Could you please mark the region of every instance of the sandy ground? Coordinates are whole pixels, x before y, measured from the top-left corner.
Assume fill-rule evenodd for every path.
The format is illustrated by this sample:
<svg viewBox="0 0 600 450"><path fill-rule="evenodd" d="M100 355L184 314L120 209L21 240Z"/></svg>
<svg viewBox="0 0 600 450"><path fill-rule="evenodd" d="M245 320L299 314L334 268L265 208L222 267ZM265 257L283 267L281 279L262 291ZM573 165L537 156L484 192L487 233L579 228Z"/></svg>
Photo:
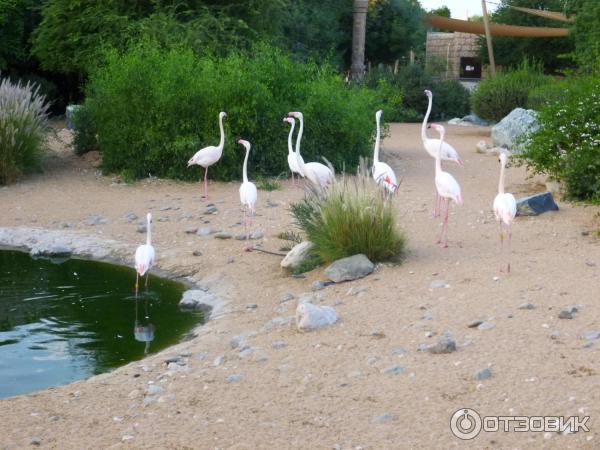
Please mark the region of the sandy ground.
<svg viewBox="0 0 600 450"><path fill-rule="evenodd" d="M210 183L210 193L220 212L204 217L205 203L200 200L201 184L147 179L129 186L102 175L93 167L93 158L80 159L62 150L49 159L47 171L0 190L0 226L37 226L98 234L130 244L132 251L144 238L122 217L131 210L141 217L147 210L154 212L154 240L160 268L196 279L228 301L225 314L200 328L196 338L109 373L55 389L0 401L0 448L22 448L37 444L47 448L215 448L256 449L260 448L379 449L521 448L600 449L600 339L587 348L581 333L600 329L600 243L594 232L600 227L599 208L560 203L560 212L518 219L514 228L513 272L509 276L498 274L498 231L491 212L499 168L496 157L475 153L475 142L489 138L489 128L448 127L448 138L466 161L465 168L448 167L462 186L465 205L451 210L448 250L434 244L441 223L431 218L434 164L421 147L418 125L392 125L383 156L404 180L395 201L398 221L409 238L409 254L402 266L380 265L375 273L361 280L327 287L317 293L324 304L335 305L342 320L330 327L303 335L291 325L266 326L273 318L294 315L296 300L280 303L289 292L297 297L310 292L313 281L325 279L321 269L297 280L279 269L280 257L257 252L244 253L240 241L184 234L187 227L208 226L238 233L240 214L237 183ZM451 414L464 407L475 409L483 416L558 415L589 417L590 433L483 432L472 441L461 441L450 433ZM260 192L256 227L264 230L263 249L277 251L284 243L276 237L279 232L293 229L288 204L304 195L286 180L282 191ZM507 189L519 196L544 189L527 178L523 167L507 170ZM446 329L459 343L456 353L436 355L417 351L419 343L435 342ZM230 345L232 337L249 333L246 343L256 350L246 358ZM182 354L186 364L180 372L166 369L165 359ZM149 383L164 389L148 406L142 403ZM559 310L573 304L582 306L570 321L558 319ZM110 220L107 225L89 226L83 221L92 214L101 214ZM495 325L486 331L466 326L478 318ZM475 372L491 366L492 378L482 381L474 380ZM433 280L447 280L448 288L431 288ZM401 365L401 374L386 373L385 368ZM242 374L241 381L227 383L227 375ZM525 301L536 305L534 310L518 309ZM287 347L273 348L274 341L285 341ZM224 355L224 362L216 367L214 360ZM179 208L160 212L165 205ZM267 200L279 206L267 208Z"/></svg>

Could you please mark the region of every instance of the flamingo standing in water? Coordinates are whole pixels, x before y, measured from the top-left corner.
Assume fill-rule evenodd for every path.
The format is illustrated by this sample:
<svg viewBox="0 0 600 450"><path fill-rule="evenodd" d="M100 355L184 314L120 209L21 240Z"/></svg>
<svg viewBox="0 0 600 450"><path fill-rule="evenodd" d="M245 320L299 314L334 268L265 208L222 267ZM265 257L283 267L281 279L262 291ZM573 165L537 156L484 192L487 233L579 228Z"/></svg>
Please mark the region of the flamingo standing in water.
<svg viewBox="0 0 600 450"><path fill-rule="evenodd" d="M206 147L196 152L193 157L189 159L187 166L189 167L193 165L199 165L205 168L204 183L204 199L208 201L208 180L207 175L208 171L208 167L216 163L221 158L224 147L224 139L223 118L227 115L224 111L219 113L220 141L219 146L212 146Z"/></svg>
<svg viewBox="0 0 600 450"><path fill-rule="evenodd" d="M334 176L333 172L330 168L323 164L315 162L304 163L304 161L300 155L300 145L302 137L303 127L303 116L301 112L290 112L287 116L298 118L300 122L300 126L296 144L296 152L298 165L301 172L316 186L323 188L333 181Z"/></svg>
<svg viewBox="0 0 600 450"><path fill-rule="evenodd" d="M442 243L442 237L443 239L443 246L448 248L447 239L448 219L450 200L452 200L455 204L460 205L463 203L462 199L460 186L452 175L442 170L441 163L441 156L445 131L443 126L437 124L433 124L430 126L440 133L440 144L435 162L435 183L438 196L443 200L445 200L445 214L444 221L441 233L437 243Z"/></svg>
<svg viewBox="0 0 600 450"><path fill-rule="evenodd" d="M444 160L452 161L462 166L463 163L458 154L458 153L452 146L445 142L441 142L440 139L429 139L426 133L427 123L431 112L433 95L431 91L425 89L424 93L428 98L428 107L421 128L421 136L424 147L427 152L431 157L436 158L441 144L441 159ZM441 199L436 193L435 198L434 217L439 217Z"/></svg>
<svg viewBox="0 0 600 450"><path fill-rule="evenodd" d="M506 153L500 153L499 157L499 161L501 165L498 189L498 193L495 198L493 204L493 209L496 219L499 223L500 231L501 253L501 261L504 253L504 234L503 225L508 226L508 250L507 273L510 273L510 260L512 231L512 227L516 214L517 209L516 205L516 201L513 195L504 191L504 184L505 168L507 161L507 157ZM503 271L502 263L499 271Z"/></svg>
<svg viewBox="0 0 600 450"><path fill-rule="evenodd" d="M304 177L304 175L300 168L300 164L304 164L303 159L299 152L299 146L298 148L298 152L295 152L293 146L292 141L293 137L293 133L295 126L295 121L293 117L287 117L282 120L291 124L290 132L288 138L288 155L287 159L289 167L292 173L292 185L295 185L294 178L294 173L296 173L300 176ZM303 124L302 118L300 127L299 136L303 135L302 134ZM301 118L303 113L296 113L299 114ZM299 181L298 184L299 187Z"/></svg>
<svg viewBox="0 0 600 450"><path fill-rule="evenodd" d="M398 185L397 177L391 167L386 163L379 161L380 139L380 119L383 111L379 109L376 113L376 138L374 150L372 173L374 179L377 184L383 185L388 192L392 194L396 192Z"/></svg>
<svg viewBox="0 0 600 450"><path fill-rule="evenodd" d="M147 213L147 231L146 244L138 246L136 250L135 257L136 281L135 286L136 298L138 294L139 277L146 275L145 287L148 288L148 281L149 271L154 264L155 258L155 252L154 248L151 244L151 228L152 218L151 213Z"/></svg>
<svg viewBox="0 0 600 450"><path fill-rule="evenodd" d="M249 234L247 230L248 224L248 215L252 216L255 211L255 207L257 200L257 189L254 183L250 182L247 175L247 165L251 144L245 140L241 139L237 142L244 146L246 150L243 166L243 182L240 187L239 191L240 195L240 200L244 209L244 215L243 219L244 225L244 229L246 236L246 246L243 248L246 252L252 250L248 244Z"/></svg>

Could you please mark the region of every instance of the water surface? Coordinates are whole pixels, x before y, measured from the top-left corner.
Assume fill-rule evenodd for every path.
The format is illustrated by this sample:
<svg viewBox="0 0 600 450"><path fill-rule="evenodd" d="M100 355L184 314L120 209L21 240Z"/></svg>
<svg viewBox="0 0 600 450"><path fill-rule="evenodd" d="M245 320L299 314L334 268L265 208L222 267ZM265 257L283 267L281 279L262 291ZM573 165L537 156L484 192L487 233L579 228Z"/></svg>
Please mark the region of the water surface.
<svg viewBox="0 0 600 450"><path fill-rule="evenodd" d="M150 276L148 291L140 282L140 293L136 300L134 293L135 271L129 268L103 263L74 259L63 260L35 259L24 253L13 251L0 251L0 398L16 395L63 384L104 372L176 343L203 319L201 313L181 311L177 306L185 287L170 280Z"/></svg>

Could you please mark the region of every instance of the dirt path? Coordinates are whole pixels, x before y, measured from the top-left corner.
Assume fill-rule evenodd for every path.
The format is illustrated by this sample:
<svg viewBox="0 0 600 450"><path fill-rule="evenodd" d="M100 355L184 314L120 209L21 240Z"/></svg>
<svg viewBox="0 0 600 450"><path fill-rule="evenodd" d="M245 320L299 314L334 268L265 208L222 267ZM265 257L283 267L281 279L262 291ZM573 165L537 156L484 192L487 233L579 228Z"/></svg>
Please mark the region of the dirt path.
<svg viewBox="0 0 600 450"><path fill-rule="evenodd" d="M34 226L100 235L130 244L132 249L144 239L124 217L131 210L141 217L148 209L154 213L154 241L160 267L203 283L229 302L223 315L200 329L197 338L110 373L47 391L0 401L0 448L24 448L38 438L44 448L224 448L247 449L267 448L380 449L413 448L522 448L591 449L600 447L600 339L585 348L584 331L600 330L600 242L593 234L600 226L597 208L559 203L561 211L517 220L514 232L513 274L498 277L498 234L491 210L499 168L496 158L475 153L475 142L489 138L489 129L448 126L448 138L466 161L465 167L448 166L463 188L464 207L451 209L448 250L433 244L441 223L430 218L433 201L433 162L421 147L418 125L393 125L381 159L389 161L403 181L396 201L399 223L408 236L410 253L402 266L381 265L369 278L329 287L316 293L325 304L335 305L341 322L316 332L301 334L292 326L270 322L295 314L296 299L281 303L288 292L297 298L310 293L313 280L325 279L319 269L301 280L287 276L279 267L280 258L258 252L244 253L240 241L185 234L187 228L204 226L239 234L238 183L211 183L210 191L219 214L204 216L205 204L200 201L201 185L148 179L129 186L100 175L91 163L63 153L53 159L49 171L0 190L0 226ZM557 415L591 416L589 434L482 433L472 441L460 441L449 432L452 413L463 407L476 409L482 416ZM287 206L303 194L285 181L284 189L270 193L260 191L257 224L264 231L263 248L277 251L282 244L276 234L293 228ZM518 195L540 190L521 167L507 170L507 189ZM417 351L419 344L435 342L447 330L459 344L456 353L436 355ZM230 339L243 333L253 353L231 348ZM559 310L570 305L582 305L571 321L558 319ZM178 370L166 368L165 359L182 354L185 365ZM102 214L110 223L92 227L84 222L92 214ZM473 374L489 365L492 378L476 382ZM143 404L149 383L159 386L161 391ZM494 325L484 330L466 327L476 319ZM446 280L447 288L431 288L434 280ZM536 306L531 310L519 310L519 305L529 302ZM240 381L227 382L226 376L241 374Z"/></svg>

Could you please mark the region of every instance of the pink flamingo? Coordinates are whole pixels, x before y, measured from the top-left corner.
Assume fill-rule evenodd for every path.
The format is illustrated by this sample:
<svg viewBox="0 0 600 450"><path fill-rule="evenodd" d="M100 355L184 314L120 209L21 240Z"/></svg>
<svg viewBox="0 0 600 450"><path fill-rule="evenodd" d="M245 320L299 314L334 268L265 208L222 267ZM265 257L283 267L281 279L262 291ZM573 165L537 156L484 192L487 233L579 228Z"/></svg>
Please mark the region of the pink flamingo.
<svg viewBox="0 0 600 450"><path fill-rule="evenodd" d="M435 161L435 182L437 194L442 200L443 203L445 199L445 210L444 221L441 233L437 243L442 243L442 238L444 238L443 243L444 248L448 247L447 241L448 219L450 200L452 200L455 204L460 205L463 203L462 199L460 186L452 175L442 170L441 165L441 158L442 148L445 132L444 127L438 124L433 124L430 126L440 133L440 145L438 148Z"/></svg>
<svg viewBox="0 0 600 450"><path fill-rule="evenodd" d="M190 158L187 164L188 167L195 165L199 165L205 168L204 183L204 199L208 201L208 180L207 175L208 171L208 167L218 162L222 155L224 147L224 138L223 119L227 114L224 112L220 112L219 115L220 137L220 142L218 146L211 146L201 149L194 154L192 158Z"/></svg>
<svg viewBox="0 0 600 450"><path fill-rule="evenodd" d="M249 181L247 174L247 166L249 154L251 147L250 142L240 139L237 144L243 145L245 149L245 156L243 166L243 182L239 188L240 200L244 209L244 215L243 219L246 238L246 244L244 248L245 251L251 251L252 247L248 243L249 235L248 228L249 222L251 223L250 217L254 216L257 199L257 189L255 184Z"/></svg>
<svg viewBox="0 0 600 450"><path fill-rule="evenodd" d="M512 227L516 214L517 209L516 205L516 201L514 197L511 193L505 193L504 188L505 167L507 162L507 157L506 153L501 153L499 156L499 161L501 165L498 189L498 193L495 198L493 204L493 209L496 219L499 223L500 231L501 253L501 261L504 253L504 234L503 225L508 226L508 252L507 273L510 273L510 260L512 231ZM502 272L502 262L499 270Z"/></svg>
<svg viewBox="0 0 600 450"><path fill-rule="evenodd" d="M155 252L154 248L151 244L151 228L152 218L151 213L147 213L147 233L146 244L138 246L136 250L135 257L136 281L135 286L136 298L138 294L138 289L139 277L146 275L145 286L147 289L148 285L148 279L149 271L153 265L155 260Z"/></svg>
<svg viewBox="0 0 600 450"><path fill-rule="evenodd" d="M380 121L383 110L378 110L376 113L376 138L374 150L372 173L374 179L377 184L383 185L390 194L394 194L398 187L398 183L397 178L392 168L386 163L379 161L380 139L381 141L380 132Z"/></svg>

